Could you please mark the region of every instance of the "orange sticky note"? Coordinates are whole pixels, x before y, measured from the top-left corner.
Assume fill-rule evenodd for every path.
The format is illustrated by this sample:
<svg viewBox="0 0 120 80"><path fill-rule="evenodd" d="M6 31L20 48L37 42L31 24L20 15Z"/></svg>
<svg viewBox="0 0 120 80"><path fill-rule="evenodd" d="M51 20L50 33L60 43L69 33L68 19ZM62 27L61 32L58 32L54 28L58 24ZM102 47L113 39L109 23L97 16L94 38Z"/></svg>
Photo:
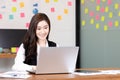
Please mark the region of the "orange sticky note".
<svg viewBox="0 0 120 80"><path fill-rule="evenodd" d="M19 4L20 8L23 8L24 6L24 2L20 2Z"/></svg>
<svg viewBox="0 0 120 80"><path fill-rule="evenodd" d="M46 3L49 3L51 1L49 0L45 0Z"/></svg>
<svg viewBox="0 0 120 80"><path fill-rule="evenodd" d="M61 18L63 17L59 15L57 18L59 20L63 19Z"/></svg>
<svg viewBox="0 0 120 80"><path fill-rule="evenodd" d="M67 14L68 14L68 9L64 9L64 13Z"/></svg>

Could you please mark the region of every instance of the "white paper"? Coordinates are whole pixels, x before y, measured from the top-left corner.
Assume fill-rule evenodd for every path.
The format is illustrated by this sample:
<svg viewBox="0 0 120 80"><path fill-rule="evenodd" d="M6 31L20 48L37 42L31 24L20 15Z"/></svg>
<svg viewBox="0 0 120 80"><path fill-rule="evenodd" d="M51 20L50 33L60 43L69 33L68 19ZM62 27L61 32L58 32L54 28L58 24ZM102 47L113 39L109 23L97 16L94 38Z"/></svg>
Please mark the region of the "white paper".
<svg viewBox="0 0 120 80"><path fill-rule="evenodd" d="M15 71L7 71L9 72L5 72L0 74L0 78L29 78L31 76L27 73L29 72L25 72Z"/></svg>
<svg viewBox="0 0 120 80"><path fill-rule="evenodd" d="M95 75L100 75L107 74L105 75L109 74L116 75L116 74L120 74L120 70L100 70L97 72L90 72L92 73L88 72L89 73L85 72L74 72L73 74L81 75L82 76Z"/></svg>

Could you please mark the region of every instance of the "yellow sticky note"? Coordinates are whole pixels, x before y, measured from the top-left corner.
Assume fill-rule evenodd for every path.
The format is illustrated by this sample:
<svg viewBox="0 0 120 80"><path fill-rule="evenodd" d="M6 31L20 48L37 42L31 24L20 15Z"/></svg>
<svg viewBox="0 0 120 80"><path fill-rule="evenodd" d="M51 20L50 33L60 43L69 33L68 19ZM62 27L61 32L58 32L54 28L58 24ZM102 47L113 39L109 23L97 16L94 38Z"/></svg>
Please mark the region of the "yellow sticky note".
<svg viewBox="0 0 120 80"><path fill-rule="evenodd" d="M120 16L120 10L118 13L118 16Z"/></svg>
<svg viewBox="0 0 120 80"><path fill-rule="evenodd" d="M62 16L60 15L56 18L59 20L63 19L62 18Z"/></svg>
<svg viewBox="0 0 120 80"><path fill-rule="evenodd" d="M21 9L22 8L24 7L24 2L20 2L19 4Z"/></svg>
<svg viewBox="0 0 120 80"><path fill-rule="evenodd" d="M58 2L58 0L54 0L54 2Z"/></svg>
<svg viewBox="0 0 120 80"><path fill-rule="evenodd" d="M96 29L99 29L100 26L98 22L96 25Z"/></svg>
<svg viewBox="0 0 120 80"><path fill-rule="evenodd" d="M85 8L84 12L85 10L85 14L88 14L88 10L89 12L88 8Z"/></svg>
<svg viewBox="0 0 120 80"><path fill-rule="evenodd" d="M84 4L84 0L81 0L81 4Z"/></svg>
<svg viewBox="0 0 120 80"><path fill-rule="evenodd" d="M118 27L119 25L119 21L115 21L115 24L114 22L115 27Z"/></svg>
<svg viewBox="0 0 120 80"><path fill-rule="evenodd" d="M68 14L68 9L64 9L64 13L67 14Z"/></svg>
<svg viewBox="0 0 120 80"><path fill-rule="evenodd" d="M82 20L82 26L85 26L86 23L85 20Z"/></svg>
<svg viewBox="0 0 120 80"><path fill-rule="evenodd" d="M106 2L106 0L102 0L102 2Z"/></svg>
<svg viewBox="0 0 120 80"><path fill-rule="evenodd" d="M16 47L11 47L11 51L12 53L16 53L17 51Z"/></svg>
<svg viewBox="0 0 120 80"><path fill-rule="evenodd" d="M109 18L112 18L113 17L113 13L111 12L109 12Z"/></svg>
<svg viewBox="0 0 120 80"><path fill-rule="evenodd" d="M100 11L100 6L98 4L96 7L96 11Z"/></svg>
<svg viewBox="0 0 120 80"><path fill-rule="evenodd" d="M105 16L101 16L101 21L104 21L105 20Z"/></svg>
<svg viewBox="0 0 120 80"><path fill-rule="evenodd" d="M115 9L118 9L119 8L119 4L116 3L114 6Z"/></svg>
<svg viewBox="0 0 120 80"><path fill-rule="evenodd" d="M91 0L91 2L94 2L94 0Z"/></svg>
<svg viewBox="0 0 120 80"><path fill-rule="evenodd" d="M107 7L109 6L105 7L105 12L108 12L109 11L109 7Z"/></svg>
<svg viewBox="0 0 120 80"><path fill-rule="evenodd" d="M17 8L16 7L12 7L12 12L16 12L17 10Z"/></svg>
<svg viewBox="0 0 120 80"><path fill-rule="evenodd" d="M90 20L90 24L94 24L94 19L93 18Z"/></svg>
<svg viewBox="0 0 120 80"><path fill-rule="evenodd" d="M108 26L106 25L104 25L104 31L107 31L108 30Z"/></svg>

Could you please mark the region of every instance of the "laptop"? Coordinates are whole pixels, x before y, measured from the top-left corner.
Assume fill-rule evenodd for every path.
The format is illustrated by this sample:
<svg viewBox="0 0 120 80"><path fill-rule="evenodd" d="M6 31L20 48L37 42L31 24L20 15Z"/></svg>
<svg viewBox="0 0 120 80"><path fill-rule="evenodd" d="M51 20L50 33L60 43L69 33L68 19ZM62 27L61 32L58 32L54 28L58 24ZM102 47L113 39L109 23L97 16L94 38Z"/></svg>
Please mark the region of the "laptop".
<svg viewBox="0 0 120 80"><path fill-rule="evenodd" d="M48 74L63 73L72 73L74 72L76 68L76 64L78 53L79 47L41 47L40 50L40 52L38 56L37 57L37 63L36 70L34 71L29 71L29 72L37 74Z"/></svg>

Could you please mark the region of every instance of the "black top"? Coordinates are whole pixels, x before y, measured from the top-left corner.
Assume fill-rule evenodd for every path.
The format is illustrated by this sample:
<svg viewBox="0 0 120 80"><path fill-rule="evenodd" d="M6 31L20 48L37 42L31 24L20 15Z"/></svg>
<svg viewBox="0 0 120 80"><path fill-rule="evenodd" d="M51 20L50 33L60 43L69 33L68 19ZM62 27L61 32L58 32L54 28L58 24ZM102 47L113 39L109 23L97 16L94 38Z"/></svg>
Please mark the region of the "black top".
<svg viewBox="0 0 120 80"><path fill-rule="evenodd" d="M27 64L31 65L36 65L37 63L37 56L33 55L34 56L30 58L28 62L27 60L27 63L26 62L26 61L23 62ZM48 42L48 46L51 47L56 47L57 46L55 42L49 41Z"/></svg>

